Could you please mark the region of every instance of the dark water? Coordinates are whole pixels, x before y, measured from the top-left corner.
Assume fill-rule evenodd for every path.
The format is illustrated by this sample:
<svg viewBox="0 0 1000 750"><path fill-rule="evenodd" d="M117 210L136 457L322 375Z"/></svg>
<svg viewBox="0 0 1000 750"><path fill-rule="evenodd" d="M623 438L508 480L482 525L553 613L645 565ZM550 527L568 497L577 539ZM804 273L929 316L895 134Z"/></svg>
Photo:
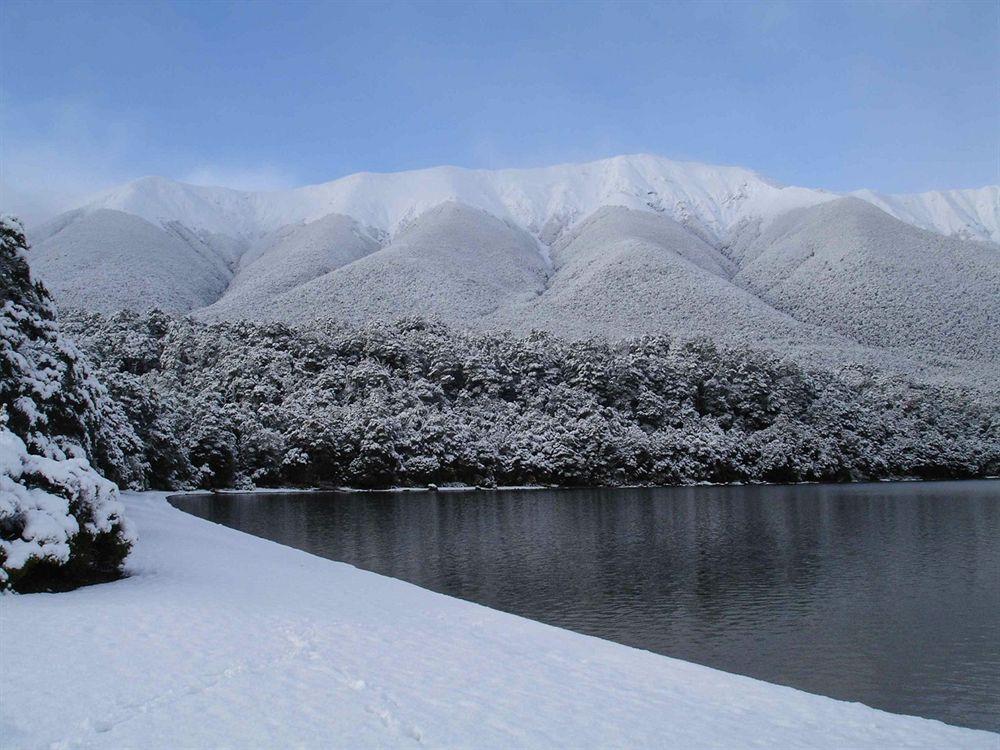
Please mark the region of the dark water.
<svg viewBox="0 0 1000 750"><path fill-rule="evenodd" d="M717 668L889 710L1000 731L1000 481L819 486L355 494L257 494L177 497L174 504L202 517L326 557L537 620Z"/></svg>

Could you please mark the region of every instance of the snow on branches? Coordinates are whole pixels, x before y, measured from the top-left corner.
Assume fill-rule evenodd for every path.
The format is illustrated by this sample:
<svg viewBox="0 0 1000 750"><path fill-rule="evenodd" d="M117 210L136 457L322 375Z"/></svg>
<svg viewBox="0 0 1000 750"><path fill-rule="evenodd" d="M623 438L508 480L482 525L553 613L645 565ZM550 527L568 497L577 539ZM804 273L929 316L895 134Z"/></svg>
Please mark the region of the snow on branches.
<svg viewBox="0 0 1000 750"><path fill-rule="evenodd" d="M22 591L63 589L120 575L121 566L133 540L118 498L118 487L93 467L88 456L117 481L140 483L146 470L136 462L139 444L125 416L94 377L79 350L59 332L53 305L45 288L31 280L25 257L27 245L19 222L5 217L0 218L0 445L0 590L11 588Z"/></svg>

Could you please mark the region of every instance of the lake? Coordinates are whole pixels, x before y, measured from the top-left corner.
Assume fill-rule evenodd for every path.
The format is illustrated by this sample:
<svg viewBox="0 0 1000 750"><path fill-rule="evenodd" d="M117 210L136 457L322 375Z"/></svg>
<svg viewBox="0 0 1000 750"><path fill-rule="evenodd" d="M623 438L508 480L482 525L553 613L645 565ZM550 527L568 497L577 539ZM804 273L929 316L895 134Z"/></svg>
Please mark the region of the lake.
<svg viewBox="0 0 1000 750"><path fill-rule="evenodd" d="M869 484L406 493L324 493L191 495L171 498L175 506L204 518L325 557L525 617L651 651L841 699L971 727L1000 731L1000 481Z"/></svg>

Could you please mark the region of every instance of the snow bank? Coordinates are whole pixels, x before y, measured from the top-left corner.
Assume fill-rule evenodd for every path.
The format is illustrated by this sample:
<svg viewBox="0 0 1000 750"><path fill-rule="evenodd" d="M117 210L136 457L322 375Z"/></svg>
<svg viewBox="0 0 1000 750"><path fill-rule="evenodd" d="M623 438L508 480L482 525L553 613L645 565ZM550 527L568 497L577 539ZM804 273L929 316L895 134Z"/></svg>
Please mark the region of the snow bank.
<svg viewBox="0 0 1000 750"><path fill-rule="evenodd" d="M997 748L998 736L922 719L898 716L670 659L497 612L220 527L172 509L160 494L125 495L128 511L140 528L141 540L130 559L131 579L62 594L0 597L3 667L0 733L5 748L50 747L462 747L493 748L560 747L793 748Z"/></svg>

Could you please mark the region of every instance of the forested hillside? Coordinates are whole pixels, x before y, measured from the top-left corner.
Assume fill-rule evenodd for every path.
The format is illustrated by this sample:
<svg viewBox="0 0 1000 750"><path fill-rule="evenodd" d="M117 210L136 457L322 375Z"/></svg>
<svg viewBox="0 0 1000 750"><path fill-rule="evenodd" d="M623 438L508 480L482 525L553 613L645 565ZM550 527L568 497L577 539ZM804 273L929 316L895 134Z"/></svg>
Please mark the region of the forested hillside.
<svg viewBox="0 0 1000 750"><path fill-rule="evenodd" d="M759 481L786 482L912 477L974 477L1000 473L1000 426L997 405L974 390L915 384L857 365L836 372L810 371L770 353L742 348L721 348L707 341L650 336L610 343L604 340L568 342L545 333L527 335L476 333L418 319L307 331L281 325L245 322L205 324L160 313L120 312L110 317L77 314L65 323L99 366L101 377L121 404L144 447L145 483L158 488L302 485L377 487L455 483L491 486L537 483L571 485Z"/></svg>

